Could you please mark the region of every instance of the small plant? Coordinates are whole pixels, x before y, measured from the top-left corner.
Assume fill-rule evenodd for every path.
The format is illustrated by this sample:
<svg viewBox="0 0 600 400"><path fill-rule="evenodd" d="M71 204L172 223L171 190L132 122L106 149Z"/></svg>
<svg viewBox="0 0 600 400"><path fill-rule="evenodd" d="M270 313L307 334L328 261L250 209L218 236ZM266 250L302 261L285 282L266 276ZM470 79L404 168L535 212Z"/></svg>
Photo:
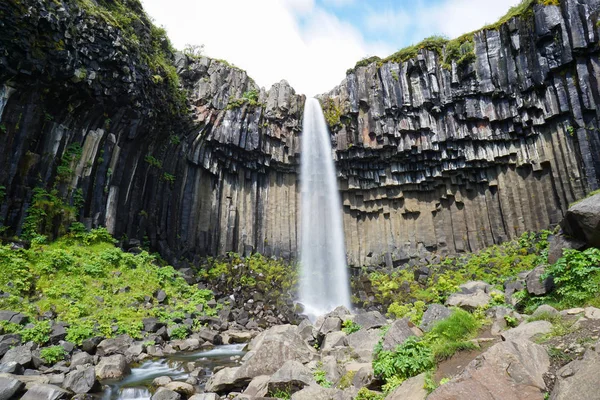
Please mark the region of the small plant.
<svg viewBox="0 0 600 400"><path fill-rule="evenodd" d="M4 133L2 134L6 133L7 130L5 124L3 123L1 124L0 125L0 133Z"/></svg>
<svg viewBox="0 0 600 400"><path fill-rule="evenodd" d="M163 174L162 179L166 182L170 183L168 184L173 184L175 181L175 176L166 172L164 173Z"/></svg>
<svg viewBox="0 0 600 400"><path fill-rule="evenodd" d="M518 326L518 320L514 317L510 315L505 315L504 318L508 327L512 328Z"/></svg>
<svg viewBox="0 0 600 400"><path fill-rule="evenodd" d="M318 369L313 372L313 374L315 381L321 386L326 388L330 388L334 385L331 381L327 380L325 371L321 369Z"/></svg>
<svg viewBox="0 0 600 400"><path fill-rule="evenodd" d="M272 397L283 400L289 400L291 397L291 391L288 387L288 389L283 389L279 388L274 391L274 392L268 394Z"/></svg>
<svg viewBox="0 0 600 400"><path fill-rule="evenodd" d="M70 342L74 343L80 346L83 342L85 340L92 337L94 334L94 330L90 324L77 324L67 328L67 333L66 340Z"/></svg>
<svg viewBox="0 0 600 400"><path fill-rule="evenodd" d="M151 155L147 155L144 160L151 166L160 169L162 168L162 162L153 156Z"/></svg>
<svg viewBox="0 0 600 400"><path fill-rule="evenodd" d="M48 342L51 331L50 322L48 321L43 321L35 323L33 327L28 329L24 329L20 332L22 341L25 342L32 341L38 344L44 344Z"/></svg>
<svg viewBox="0 0 600 400"><path fill-rule="evenodd" d="M184 54L191 58L196 59L201 57L204 51L204 45L200 45L186 44L183 50Z"/></svg>
<svg viewBox="0 0 600 400"><path fill-rule="evenodd" d="M170 336L173 339L181 339L179 340L185 339L188 335L188 328L185 326L177 326L171 331Z"/></svg>
<svg viewBox="0 0 600 400"><path fill-rule="evenodd" d="M373 368L376 375L382 377L386 382L395 377L403 379L407 379L426 371L434 367L433 352L423 341L413 336L407 339L404 343L400 345L393 351L389 351L381 350L381 347L376 348L373 364Z"/></svg>
<svg viewBox="0 0 600 400"><path fill-rule="evenodd" d="M179 136L177 135L171 135L169 138L169 140L170 144L175 145L177 145L181 143L181 140Z"/></svg>
<svg viewBox="0 0 600 400"><path fill-rule="evenodd" d="M459 350L464 350L476 348L476 345L468 339L476 335L481 324L479 320L473 315L461 309L456 309L448 318L435 324L427 336L427 340L430 344L434 355L437 360L442 360L450 357Z"/></svg>
<svg viewBox="0 0 600 400"><path fill-rule="evenodd" d="M356 398L355 396L355 400L383 400L384 396L380 393L375 392L370 390L365 387L362 387L358 392Z"/></svg>
<svg viewBox="0 0 600 400"><path fill-rule="evenodd" d="M574 137L575 131L574 127L572 126L567 126L567 129L566 127L568 134L572 137Z"/></svg>
<svg viewBox="0 0 600 400"><path fill-rule="evenodd" d="M65 349L61 346L52 346L50 347L42 348L40 351L40 356L46 363L50 364L54 364L65 359L66 353Z"/></svg>
<svg viewBox="0 0 600 400"><path fill-rule="evenodd" d="M343 322L342 327L342 331L346 333L346 334L350 334L358 331L362 328L361 327L360 325L351 320L347 320Z"/></svg>

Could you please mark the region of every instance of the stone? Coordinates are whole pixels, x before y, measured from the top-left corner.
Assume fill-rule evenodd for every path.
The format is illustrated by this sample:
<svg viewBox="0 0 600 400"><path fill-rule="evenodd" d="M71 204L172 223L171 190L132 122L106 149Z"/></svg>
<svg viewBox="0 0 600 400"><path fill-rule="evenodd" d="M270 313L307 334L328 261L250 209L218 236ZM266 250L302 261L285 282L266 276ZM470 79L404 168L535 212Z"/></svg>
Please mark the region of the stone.
<svg viewBox="0 0 600 400"><path fill-rule="evenodd" d="M212 342L210 343L217 345L222 343L221 338L218 332L214 330L207 328L201 328L198 332L197 334L199 338L205 341Z"/></svg>
<svg viewBox="0 0 600 400"><path fill-rule="evenodd" d="M19 394L25 389L25 384L19 380L10 378L0 377L0 400L9 400L15 396L14 399Z"/></svg>
<svg viewBox="0 0 600 400"><path fill-rule="evenodd" d="M66 376L62 386L66 389L76 394L90 393L100 390L100 383L96 380L95 369L92 365L88 367L81 367L76 370L69 372Z"/></svg>
<svg viewBox="0 0 600 400"><path fill-rule="evenodd" d="M0 373L8 373L18 375L22 375L24 371L24 368L18 363L14 361L9 362L5 363L0 363Z"/></svg>
<svg viewBox="0 0 600 400"><path fill-rule="evenodd" d="M592 320L600 320L600 309L593 307L586 307L584 313L585 311L585 318Z"/></svg>
<svg viewBox="0 0 600 400"><path fill-rule="evenodd" d="M165 386L166 385L171 382L172 382L172 378L169 376L163 376L155 378L152 382L152 386L157 387Z"/></svg>
<svg viewBox="0 0 600 400"><path fill-rule="evenodd" d="M329 388L325 388L321 386L317 385L312 385L303 389L292 394L291 400L329 400L334 399L336 394L338 391L335 389Z"/></svg>
<svg viewBox="0 0 600 400"><path fill-rule="evenodd" d="M110 356L101 358L95 368L95 372L98 379L102 380L111 379L121 379L131 371L127 363L125 356L118 354Z"/></svg>
<svg viewBox="0 0 600 400"><path fill-rule="evenodd" d="M592 349L588 349L581 360L576 360L571 362L560 369L557 373L557 379L550 400L575 400L579 399L594 400L600 400L600 393L598 389L598 376L600 376L600 342Z"/></svg>
<svg viewBox="0 0 600 400"><path fill-rule="evenodd" d="M252 381L248 385L242 394L252 397L266 397L268 392L268 383L271 377L267 375L263 375L253 378Z"/></svg>
<svg viewBox="0 0 600 400"><path fill-rule="evenodd" d="M423 331L428 331L438 322L447 318L451 315L451 310L444 306L440 304L434 304L429 305L422 318L422 321L420 327Z"/></svg>
<svg viewBox="0 0 600 400"><path fill-rule="evenodd" d="M181 400L182 396L178 393L174 391L163 388L160 388L152 395L151 400Z"/></svg>
<svg viewBox="0 0 600 400"><path fill-rule="evenodd" d="M526 288L524 280L520 280L512 281L514 280L509 280L504 283L505 295L505 301L508 305L516 306L518 302L513 296L514 293L522 290Z"/></svg>
<svg viewBox="0 0 600 400"><path fill-rule="evenodd" d="M6 334L4 335L0 335L0 357L4 356L9 349L18 346L21 342L20 335L16 334Z"/></svg>
<svg viewBox="0 0 600 400"><path fill-rule="evenodd" d="M96 354L100 356L106 356L115 354L119 354L124 355L127 351L133 344L133 339L128 335L121 335L111 339L104 339L97 345Z"/></svg>
<svg viewBox="0 0 600 400"><path fill-rule="evenodd" d="M554 307L544 304L542 305L541 305L533 312L532 317L537 317L545 315L552 317L559 316L559 313Z"/></svg>
<svg viewBox="0 0 600 400"><path fill-rule="evenodd" d="M585 241L572 238L566 236L562 234L557 235L553 235L548 241L548 264L553 264L561 258L565 249L573 249L580 250L586 248L586 243Z"/></svg>
<svg viewBox="0 0 600 400"><path fill-rule="evenodd" d="M321 350L324 351L329 350L335 347L342 346L347 346L346 333L340 331L332 332L327 334L324 339L321 346Z"/></svg>
<svg viewBox="0 0 600 400"><path fill-rule="evenodd" d="M366 330L375 328L379 328L387 324L387 320L382 314L377 311L369 311L369 312L357 314L354 319L354 322L360 326L361 328Z"/></svg>
<svg viewBox="0 0 600 400"><path fill-rule="evenodd" d="M251 332L246 331L228 330L223 333L228 335L230 339L230 343L246 343L250 341L254 336L255 335Z"/></svg>
<svg viewBox="0 0 600 400"><path fill-rule="evenodd" d="M527 286L527 290L530 294L539 295L544 295L551 292L554 288L554 282L552 277L548 277L542 280L541 281L541 277L545 271L545 266L538 266L532 271L527 275L526 282Z"/></svg>
<svg viewBox="0 0 600 400"><path fill-rule="evenodd" d="M429 394L425 388L425 374L421 374L414 377L410 378L403 382L400 386L395 389L387 396L386 395L386 400L425 400Z"/></svg>
<svg viewBox="0 0 600 400"><path fill-rule="evenodd" d="M405 318L398 320L394 321L386 333L383 338L383 350L390 351L395 349L399 345L405 342L408 338L412 336L416 336L415 330L418 330L412 322ZM419 336L423 335L419 332Z"/></svg>
<svg viewBox="0 0 600 400"><path fill-rule="evenodd" d="M207 382L204 389L209 392L213 392L221 394L228 393L235 390L244 389L251 380L250 378L238 378L237 373L240 367L233 368L223 368L212 375Z"/></svg>
<svg viewBox="0 0 600 400"><path fill-rule="evenodd" d="M427 400L471 399L484 400L494 400L498 399L507 400L543 399L543 392L546 388L543 376L549 371L550 361L544 347L533 343L525 339L520 338L516 340L498 343L469 363L463 372L438 388L428 396Z"/></svg>
<svg viewBox="0 0 600 400"><path fill-rule="evenodd" d="M600 248L600 193L582 200L568 209L561 225L565 233L573 238L584 241L591 246Z"/></svg>
<svg viewBox="0 0 600 400"><path fill-rule="evenodd" d="M379 381L375 378L373 368L370 364L361 368L356 372L352 381L352 385L358 389L363 388L361 387L366 387L370 389L374 382Z"/></svg>
<svg viewBox="0 0 600 400"><path fill-rule="evenodd" d="M36 384L29 387L27 391L21 398L21 400L55 400L66 399L70 397L68 392L64 390L57 386L48 384Z"/></svg>
<svg viewBox="0 0 600 400"><path fill-rule="evenodd" d="M289 360L284 363L282 367L275 372L268 381L267 386L269 393L274 393L281 389L293 393L300 390L314 382L313 374L303 365L299 362L294 360Z"/></svg>
<svg viewBox="0 0 600 400"><path fill-rule="evenodd" d="M342 322L340 318L336 317L327 317L319 329L319 335L323 336L328 334L328 333L340 331L341 330Z"/></svg>
<svg viewBox="0 0 600 400"><path fill-rule="evenodd" d="M481 291L487 293L494 287L486 282L480 281L470 281L463 284L459 285L459 293L464 294L474 294Z"/></svg>
<svg viewBox="0 0 600 400"><path fill-rule="evenodd" d="M353 349L357 356L359 361L364 362L371 362L373 358L373 350L375 346L379 341L381 337L378 330L370 330L362 329L347 336L348 346Z"/></svg>
<svg viewBox="0 0 600 400"><path fill-rule="evenodd" d="M200 394L196 394L188 398L190 399L187 400L218 400L221 398L215 393L204 393Z"/></svg>
<svg viewBox="0 0 600 400"><path fill-rule="evenodd" d="M81 348L83 351L88 353L92 355L96 354L97 346L105 339L101 337L92 337L94 338L87 339L82 342L82 344Z"/></svg>
<svg viewBox="0 0 600 400"><path fill-rule="evenodd" d="M154 296L158 302L158 303L162 303L166 301L167 297L167 295L165 291L163 290L158 290L154 295Z"/></svg>
<svg viewBox="0 0 600 400"><path fill-rule="evenodd" d="M165 388L172 391L176 392L185 396L188 397L194 394L196 392L195 391L194 387L190 384L183 382L177 381L173 381L168 383L163 387Z"/></svg>
<svg viewBox="0 0 600 400"><path fill-rule="evenodd" d="M52 325L51 331L49 335L49 342L50 344L57 345L66 338L67 334L66 328L64 324L60 323L56 323Z"/></svg>
<svg viewBox="0 0 600 400"><path fill-rule="evenodd" d="M4 321L20 325L24 325L28 320L29 318L25 315L24 314L12 311L4 310L0 310L0 321Z"/></svg>
<svg viewBox="0 0 600 400"><path fill-rule="evenodd" d="M454 307L459 307L468 311L473 311L478 308L483 307L489 304L492 300L491 296L483 291L476 291L478 292L467 294L455 293L449 296L446 302L446 305Z"/></svg>
<svg viewBox="0 0 600 400"><path fill-rule="evenodd" d="M142 320L143 326L144 331L148 332L155 333L161 328L166 326L166 324L162 322L159 321L158 318L152 317L148 317L150 318L145 318Z"/></svg>
<svg viewBox="0 0 600 400"><path fill-rule="evenodd" d="M33 343L30 342L24 345L11 348L7 351L0 361L3 364L13 362L19 363L22 367L27 368L32 364L33 358L32 349Z"/></svg>
<svg viewBox="0 0 600 400"><path fill-rule="evenodd" d="M503 332L502 331L502 336L503 340L508 341L519 339L530 339L538 335L541 335L549 333L552 331L552 325L550 322L541 320L542 321L527 322L523 323L516 327Z"/></svg>

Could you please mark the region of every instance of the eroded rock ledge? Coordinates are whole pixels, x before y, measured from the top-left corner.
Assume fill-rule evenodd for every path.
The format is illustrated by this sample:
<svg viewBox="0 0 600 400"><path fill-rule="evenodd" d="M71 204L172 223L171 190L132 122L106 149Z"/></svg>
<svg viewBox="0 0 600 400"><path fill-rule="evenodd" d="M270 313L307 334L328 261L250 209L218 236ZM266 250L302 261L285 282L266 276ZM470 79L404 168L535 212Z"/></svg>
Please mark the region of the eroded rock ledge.
<svg viewBox="0 0 600 400"><path fill-rule="evenodd" d="M123 32L77 7L75 0L62 3L28 0L29 8L10 1L0 6L2 26L11 26L15 35L0 37L0 112L2 127L0 140L0 183L7 195L0 206L0 221L19 234L36 186L51 188L56 181L59 194L72 204L79 203L77 218L91 225L106 225L117 237L146 238L171 262L181 265L200 256L231 251L293 257L297 251L299 211L298 165L303 99L284 81L265 92L242 71L219 60L181 56L172 58L191 106L191 117L174 117L163 97L153 104L159 79L146 69ZM322 98L331 121L342 195L348 259L352 265L379 264L396 265L432 252L449 253L472 251L512 238L527 230L543 229L560 221L570 202L597 188L600 175L599 0L562 0L560 6L535 6L531 14L474 35L475 62L446 68L436 51L421 50L417 57L402 63L390 62L357 67L341 84ZM71 172L66 178L61 163L73 143L81 144L81 155L66 165ZM85 39L72 39L72 30L86 31ZM138 31L149 28L144 17ZM43 57L35 49L42 43Z"/></svg>

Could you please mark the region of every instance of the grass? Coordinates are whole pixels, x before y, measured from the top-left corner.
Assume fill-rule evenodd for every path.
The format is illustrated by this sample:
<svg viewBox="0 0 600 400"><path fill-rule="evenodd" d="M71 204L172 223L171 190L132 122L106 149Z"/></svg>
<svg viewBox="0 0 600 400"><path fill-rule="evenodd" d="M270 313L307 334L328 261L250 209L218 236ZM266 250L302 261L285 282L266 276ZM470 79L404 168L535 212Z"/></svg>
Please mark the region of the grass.
<svg viewBox="0 0 600 400"><path fill-rule="evenodd" d="M439 322L426 334L425 339L431 346L435 359L439 361L450 357L458 351L474 349L478 347L470 340L476 336L483 323L472 314L466 311L459 309L455 309L451 315L446 319Z"/></svg>
<svg viewBox="0 0 600 400"><path fill-rule="evenodd" d="M83 233L73 233L49 244L33 242L30 249L13 250L8 246L0 246L0 290L10 295L0 300L0 309L8 309L25 313L34 321L44 312L51 311L56 312L56 319L69 324L67 340L79 343L86 338L97 334L109 337L125 332L136 338L140 337L143 317L157 317L168 322L196 312L196 306L202 304L208 314L215 312L205 305L213 297L211 291L199 289L186 283L179 273L155 256L144 251L136 255L124 252L115 246L113 240L104 229ZM40 321L24 340L34 340L42 344L48 340L49 327ZM143 306L160 288L167 293L168 305L154 303L150 308Z"/></svg>

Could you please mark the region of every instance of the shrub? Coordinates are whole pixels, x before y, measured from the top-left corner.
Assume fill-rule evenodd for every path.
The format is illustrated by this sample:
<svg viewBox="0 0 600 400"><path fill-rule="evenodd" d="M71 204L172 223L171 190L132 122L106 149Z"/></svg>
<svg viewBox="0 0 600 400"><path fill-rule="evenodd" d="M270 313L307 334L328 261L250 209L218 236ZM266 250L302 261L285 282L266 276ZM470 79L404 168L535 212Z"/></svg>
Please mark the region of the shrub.
<svg viewBox="0 0 600 400"><path fill-rule="evenodd" d="M188 328L185 326L177 326L172 330L170 335L171 339L181 339L179 340L185 339L188 335Z"/></svg>
<svg viewBox="0 0 600 400"><path fill-rule="evenodd" d="M434 366L433 353L426 343L414 336L409 338L402 344L396 347L395 351L389 351L381 350L380 346L375 352L375 357L373 363L373 367L375 374L383 378L386 382L394 378L408 379L430 369Z"/></svg>
<svg viewBox="0 0 600 400"><path fill-rule="evenodd" d="M356 397L354 398L357 400L383 400L384 396L381 394L370 390L365 387L362 387L358 392Z"/></svg>
<svg viewBox="0 0 600 400"><path fill-rule="evenodd" d="M361 327L360 325L351 320L347 320L343 322L342 327L342 331L346 333L346 334L350 334L358 331L362 328Z"/></svg>
<svg viewBox="0 0 600 400"><path fill-rule="evenodd" d="M40 351L40 356L46 363L50 364L54 364L65 359L66 353L65 349L61 346L52 346L50 347L42 348Z"/></svg>
<svg viewBox="0 0 600 400"><path fill-rule="evenodd" d="M472 349L477 346L468 340L477 334L478 330L482 323L473 315L461 309L455 309L449 317L435 324L426 337L427 342L430 343L435 358L439 360L447 358L451 356L456 352L460 350Z"/></svg>
<svg viewBox="0 0 600 400"><path fill-rule="evenodd" d="M333 383L326 378L326 373L323 369L318 369L313 372L313 374L315 381L321 386L327 388L333 387Z"/></svg>
<svg viewBox="0 0 600 400"><path fill-rule="evenodd" d="M32 341L38 344L44 344L49 341L49 336L51 332L50 321L42 321L34 324L33 328L24 329L20 332L22 341L25 342Z"/></svg>

